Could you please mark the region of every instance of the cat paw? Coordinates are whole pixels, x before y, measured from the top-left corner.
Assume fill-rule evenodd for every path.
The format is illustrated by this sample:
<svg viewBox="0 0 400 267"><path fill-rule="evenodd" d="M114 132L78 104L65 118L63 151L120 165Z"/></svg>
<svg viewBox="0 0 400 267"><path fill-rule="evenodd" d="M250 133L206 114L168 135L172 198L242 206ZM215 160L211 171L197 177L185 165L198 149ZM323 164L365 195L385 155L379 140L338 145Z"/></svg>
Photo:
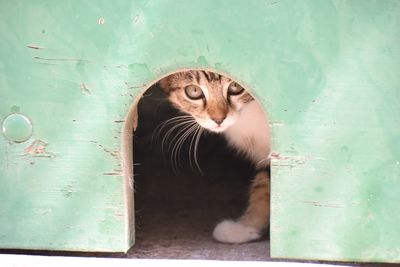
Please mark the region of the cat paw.
<svg viewBox="0 0 400 267"><path fill-rule="evenodd" d="M213 235L216 240L220 242L227 243L243 243L255 240L261 238L260 232L255 228L243 225L239 222L228 220L226 220L221 222L214 228Z"/></svg>

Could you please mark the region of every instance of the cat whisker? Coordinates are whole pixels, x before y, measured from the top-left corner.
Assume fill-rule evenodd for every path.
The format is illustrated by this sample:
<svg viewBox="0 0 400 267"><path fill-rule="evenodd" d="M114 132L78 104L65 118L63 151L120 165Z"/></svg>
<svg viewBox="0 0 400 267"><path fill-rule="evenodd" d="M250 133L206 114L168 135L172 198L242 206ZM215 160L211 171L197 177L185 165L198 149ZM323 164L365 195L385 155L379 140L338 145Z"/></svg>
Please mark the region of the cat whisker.
<svg viewBox="0 0 400 267"><path fill-rule="evenodd" d="M203 130L197 123L192 116L188 115L183 115L174 117L167 120L158 125L154 131L152 137L152 144L161 137L160 136L168 126L172 125L164 134L161 141L161 145L162 153L169 152L170 154L170 158L174 170L176 173L181 165L179 154L183 146L186 141L190 136L189 153L189 162L192 169L196 166L196 167L203 176L203 173L199 165L198 158L198 143ZM176 132L172 138L171 135L175 132Z"/></svg>
<svg viewBox="0 0 400 267"><path fill-rule="evenodd" d="M188 122L193 120L193 118L191 116L187 115L181 115L183 116L174 117L167 120L161 123L154 129L151 139L152 140L151 143L152 147L154 145L154 141L159 139L161 134L165 127L166 127L169 125L174 123L187 121ZM165 138L164 136L163 140Z"/></svg>
<svg viewBox="0 0 400 267"><path fill-rule="evenodd" d="M194 152L194 157L195 163L197 167L197 168L202 176L205 175L200 167L198 160L198 144L201 136L204 130L203 128L198 125L198 127L195 135Z"/></svg>
<svg viewBox="0 0 400 267"><path fill-rule="evenodd" d="M182 144L182 140L184 137L184 135L180 135L181 133L187 131L185 130L191 127L190 125L186 125L176 134L178 135L175 135L170 144L170 148L172 146L170 158L174 171L177 172L180 164L179 163L181 162L178 162L178 151L180 151L180 148Z"/></svg>
<svg viewBox="0 0 400 267"><path fill-rule="evenodd" d="M197 124L196 122L192 122L192 123L184 127L178 134L179 138L173 138L177 140L172 142L176 143L173 147L171 154L171 159L173 162L173 166L177 169L181 166L180 162L180 158L179 156L181 149L183 145L190 135L197 130ZM185 132L181 135L179 135L183 132Z"/></svg>
<svg viewBox="0 0 400 267"><path fill-rule="evenodd" d="M269 158L265 158L261 160L256 163L258 165L259 164L263 164L261 163L265 162L269 160Z"/></svg>
<svg viewBox="0 0 400 267"><path fill-rule="evenodd" d="M179 136L179 135L182 131L187 128L188 124L194 123L191 121L184 121L175 125L169 129L165 135L162 140L162 149L164 153L164 151L165 147L167 151L169 151L171 150L171 146L173 146L173 144ZM170 140L170 136L177 128L181 130ZM169 143L166 147L166 141L169 141ZM183 128L185 129L182 130L182 127Z"/></svg>
<svg viewBox="0 0 400 267"><path fill-rule="evenodd" d="M185 116L180 116L171 118L165 121L158 125L154 131L157 135L156 137L158 138L162 131L167 125L178 122L183 121L189 121L193 119L191 116L187 115Z"/></svg>
<svg viewBox="0 0 400 267"><path fill-rule="evenodd" d="M169 119L161 123L157 126L155 130L161 131L164 127L172 123L179 122L177 121L189 120L193 120L193 117L189 115L180 115L182 116L177 116Z"/></svg>
<svg viewBox="0 0 400 267"><path fill-rule="evenodd" d="M198 146L200 138L204 130L194 119L191 115L181 115L169 119L159 124L153 132L151 145L154 145L154 141L159 140L161 135L164 133L161 142L161 146L162 154L170 153L170 158L174 170L176 173L181 165L181 161L179 155L182 148L188 138L190 138L189 149L189 164L192 169L196 168L201 173L199 174L204 175L199 163L198 152ZM173 135L174 131L177 133ZM168 130L164 129L168 128Z"/></svg>
<svg viewBox="0 0 400 267"><path fill-rule="evenodd" d="M265 163L269 163L267 162L271 160L272 152L270 152L267 157L264 158L257 162L256 165L261 165Z"/></svg>
<svg viewBox="0 0 400 267"><path fill-rule="evenodd" d="M189 163L192 170L194 170L193 164L194 158L194 152L195 154L194 146L194 142L196 138L195 138L200 127L197 123L195 126L194 134L192 135L191 136L191 140L189 146Z"/></svg>

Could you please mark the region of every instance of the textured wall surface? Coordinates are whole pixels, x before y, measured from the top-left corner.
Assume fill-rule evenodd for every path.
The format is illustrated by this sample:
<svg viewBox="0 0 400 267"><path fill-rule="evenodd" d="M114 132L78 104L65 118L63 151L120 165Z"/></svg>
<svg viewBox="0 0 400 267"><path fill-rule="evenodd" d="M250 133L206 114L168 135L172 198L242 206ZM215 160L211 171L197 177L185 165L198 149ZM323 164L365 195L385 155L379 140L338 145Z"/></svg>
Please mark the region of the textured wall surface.
<svg viewBox="0 0 400 267"><path fill-rule="evenodd" d="M86 1L34 1L0 1L0 121L13 113L22 113L28 117L33 126L33 134L26 142L10 142L4 135L0 137L0 247L10 247L91 250L125 250L130 244L121 162L121 131L132 101L151 81L178 69L200 67L214 69L230 75L245 85L264 106L269 114L273 131L271 247L272 256L294 258L400 262L400 115L400 1L291 1L287 0L231 1Z"/></svg>

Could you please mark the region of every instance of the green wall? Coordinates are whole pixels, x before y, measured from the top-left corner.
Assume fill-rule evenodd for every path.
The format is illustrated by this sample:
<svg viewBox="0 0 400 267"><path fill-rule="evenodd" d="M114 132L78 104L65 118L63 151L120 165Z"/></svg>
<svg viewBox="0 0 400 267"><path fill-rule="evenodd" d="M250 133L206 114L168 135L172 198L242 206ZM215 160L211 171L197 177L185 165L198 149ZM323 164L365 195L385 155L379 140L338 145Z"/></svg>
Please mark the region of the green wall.
<svg viewBox="0 0 400 267"><path fill-rule="evenodd" d="M178 69L200 67L214 69L230 75L247 86L265 107L269 115L273 132L271 250L273 257L315 259L400 262L400 74L400 1L327 1L264 0L144 1L12 1L0 0L0 122L11 113L23 113L33 123L33 135L27 142L15 143L0 135L0 247L124 251L130 246L133 230L129 223L126 198L127 186L123 179L121 161L121 132L133 99L156 79ZM44 153L26 155L26 150L36 139L47 143Z"/></svg>

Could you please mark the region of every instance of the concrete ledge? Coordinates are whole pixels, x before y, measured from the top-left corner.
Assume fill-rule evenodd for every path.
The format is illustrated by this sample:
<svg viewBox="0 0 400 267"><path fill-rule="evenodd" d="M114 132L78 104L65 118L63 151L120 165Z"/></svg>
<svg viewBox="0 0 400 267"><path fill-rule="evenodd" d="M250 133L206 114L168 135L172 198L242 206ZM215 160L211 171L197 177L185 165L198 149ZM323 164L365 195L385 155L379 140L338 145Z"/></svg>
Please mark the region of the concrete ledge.
<svg viewBox="0 0 400 267"><path fill-rule="evenodd" d="M160 260L132 259L100 258L70 257L46 256L11 255L10 254L0 255L1 267L45 267L49 266L68 267L74 266L75 267L103 267L116 266L120 267L145 266L158 266L177 267L181 266L202 267L206 265L209 267L229 267L250 267L254 266L271 267L304 267L308 266L312 267L323 266L335 266L333 265L322 264L304 263L268 262L233 261L214 261L192 260Z"/></svg>

